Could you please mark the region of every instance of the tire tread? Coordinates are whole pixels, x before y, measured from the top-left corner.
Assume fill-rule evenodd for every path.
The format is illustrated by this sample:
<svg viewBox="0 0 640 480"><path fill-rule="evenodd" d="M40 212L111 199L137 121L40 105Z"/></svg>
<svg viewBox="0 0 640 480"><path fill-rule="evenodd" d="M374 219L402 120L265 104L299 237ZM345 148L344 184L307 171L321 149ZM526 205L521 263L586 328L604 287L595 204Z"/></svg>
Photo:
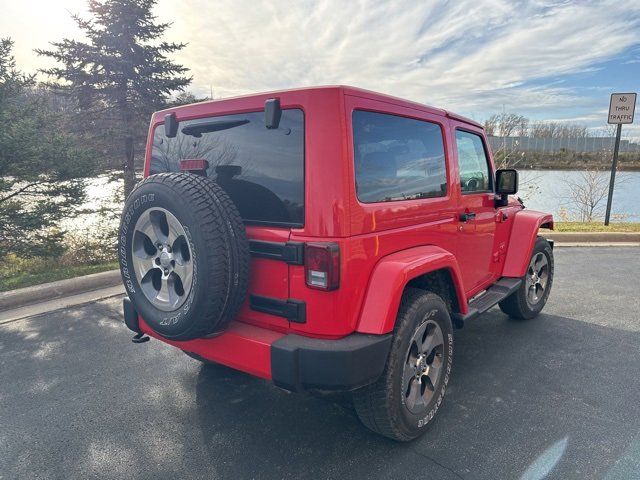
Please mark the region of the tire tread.
<svg viewBox="0 0 640 480"><path fill-rule="evenodd" d="M173 172L152 175L137 184L128 198L133 198L141 188L155 184L161 185L169 190L192 210L194 217L198 219L198 226L207 242L215 243L222 242L222 248L216 249L214 254L207 251L197 253L204 256L210 272L214 272L212 277L207 278L207 282L215 282L226 285L226 293L223 301L213 295L200 295L198 310L203 314L194 317L190 329L170 338L174 340L188 340L214 334L222 330L234 318L246 297L249 273L249 248L244 225L235 205L221 187L208 178L190 174Z"/></svg>
<svg viewBox="0 0 640 480"><path fill-rule="evenodd" d="M354 405L359 418L366 427L375 432L397 441L409 441L416 438L415 434L402 427L399 417L400 413L393 399L393 383L397 379L390 370L392 365L404 363L404 358L399 358L407 353L399 348L400 336L412 333L413 324L416 312L423 300L441 302L443 311L447 311L444 301L437 294L416 288L407 288L402 297L393 334L394 338L384 371L377 381L353 392Z"/></svg>

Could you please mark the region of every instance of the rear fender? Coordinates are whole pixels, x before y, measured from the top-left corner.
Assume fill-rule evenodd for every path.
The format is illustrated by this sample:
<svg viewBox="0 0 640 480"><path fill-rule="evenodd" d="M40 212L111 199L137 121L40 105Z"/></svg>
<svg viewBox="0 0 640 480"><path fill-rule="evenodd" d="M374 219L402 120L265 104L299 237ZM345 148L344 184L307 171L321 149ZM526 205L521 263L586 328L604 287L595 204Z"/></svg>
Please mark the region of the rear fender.
<svg viewBox="0 0 640 480"><path fill-rule="evenodd" d="M368 287L358 325L356 330L361 333L376 334L385 334L393 330L400 303L405 287L409 281L424 274L444 269L448 270L452 279L461 313L467 313L467 303L464 295L459 268L454 254L436 246L419 246L389 255L381 259L374 268Z"/></svg>
<svg viewBox="0 0 640 480"><path fill-rule="evenodd" d="M516 213L514 217L508 249L504 264L502 276L509 277L522 277L526 272L538 233L540 228L548 228L553 230L553 215L531 210L521 210Z"/></svg>

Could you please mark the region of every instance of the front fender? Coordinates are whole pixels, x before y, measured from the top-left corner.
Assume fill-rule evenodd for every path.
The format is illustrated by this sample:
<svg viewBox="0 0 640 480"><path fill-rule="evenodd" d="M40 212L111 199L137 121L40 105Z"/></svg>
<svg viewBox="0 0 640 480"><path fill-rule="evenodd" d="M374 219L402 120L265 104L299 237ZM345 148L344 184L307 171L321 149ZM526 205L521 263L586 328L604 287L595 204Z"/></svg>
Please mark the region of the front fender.
<svg viewBox="0 0 640 480"><path fill-rule="evenodd" d="M553 218L551 214L530 210L522 210L517 212L514 216L507 254L505 260L502 276L509 277L522 277L526 272L538 233L539 228L543 225L553 230Z"/></svg>
<svg viewBox="0 0 640 480"><path fill-rule="evenodd" d="M433 271L445 269L449 271L455 288L459 306L463 315L467 310L467 303L464 295L459 268L455 256L451 253L439 247L431 245L412 248L386 256L379 261L373 271L368 287L358 324L357 331L361 333L376 334L384 334L393 331L398 310L404 289L408 282L417 277Z"/></svg>

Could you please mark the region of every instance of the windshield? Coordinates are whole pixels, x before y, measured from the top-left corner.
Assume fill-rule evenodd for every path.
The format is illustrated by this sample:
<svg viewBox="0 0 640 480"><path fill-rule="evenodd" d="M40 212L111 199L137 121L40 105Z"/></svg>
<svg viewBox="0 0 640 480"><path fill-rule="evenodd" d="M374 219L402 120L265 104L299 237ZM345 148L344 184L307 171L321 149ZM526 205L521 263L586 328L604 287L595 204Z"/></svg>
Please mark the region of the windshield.
<svg viewBox="0 0 640 480"><path fill-rule="evenodd" d="M208 177L215 179L233 200L245 222L289 226L302 226L304 222L304 115L301 109L284 109L278 129L266 129L263 111L205 118L180 122L177 137L167 138L163 125L157 126L154 132L150 174L180 171L179 160L194 159L208 160Z"/></svg>

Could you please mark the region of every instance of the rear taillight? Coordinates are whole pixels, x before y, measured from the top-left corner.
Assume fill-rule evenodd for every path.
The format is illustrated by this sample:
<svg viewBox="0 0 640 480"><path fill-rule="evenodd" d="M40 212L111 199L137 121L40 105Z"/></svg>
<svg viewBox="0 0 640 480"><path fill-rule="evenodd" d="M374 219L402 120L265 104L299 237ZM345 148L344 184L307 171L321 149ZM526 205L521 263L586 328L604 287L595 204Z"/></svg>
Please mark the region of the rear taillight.
<svg viewBox="0 0 640 480"><path fill-rule="evenodd" d="M305 261L305 277L307 286L318 289L327 290L334 290L338 288L340 283L340 251L338 245L330 243L306 243L304 257Z"/></svg>
<svg viewBox="0 0 640 480"><path fill-rule="evenodd" d="M180 171L185 171L196 174L206 176L206 172L209 167L208 161L204 159L183 159L179 161Z"/></svg>

